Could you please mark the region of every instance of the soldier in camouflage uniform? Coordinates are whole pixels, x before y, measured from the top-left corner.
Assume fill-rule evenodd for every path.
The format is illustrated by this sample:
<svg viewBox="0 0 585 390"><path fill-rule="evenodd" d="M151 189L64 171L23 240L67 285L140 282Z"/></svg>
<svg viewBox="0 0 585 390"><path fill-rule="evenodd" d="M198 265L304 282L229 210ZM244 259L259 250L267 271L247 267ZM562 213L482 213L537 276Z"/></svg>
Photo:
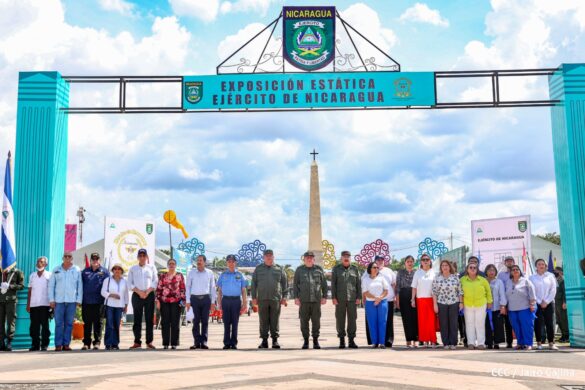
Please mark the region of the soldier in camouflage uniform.
<svg viewBox="0 0 585 390"><path fill-rule="evenodd" d="M351 255L349 251L342 251L341 256L341 263L336 265L333 269L331 282L332 298L335 310L337 333L340 340L339 349L346 348L345 339L346 333L349 339L349 348L358 348L355 341L357 326L357 308L361 299L361 284L359 271L356 265L351 264ZM347 333L346 330L346 317L347 319Z"/></svg>
<svg viewBox="0 0 585 390"><path fill-rule="evenodd" d="M264 349L268 347L268 341L269 332L272 339L272 348L279 349L280 347L278 341L279 333L279 321L281 305L286 305L286 300L283 295L287 288L287 279L286 274L281 266L274 264L274 256L272 250L268 249L264 251L264 263L256 267L252 277L251 296L252 294L253 305L258 306L258 310L260 323L260 336L262 341L258 348Z"/></svg>
<svg viewBox="0 0 585 390"><path fill-rule="evenodd" d="M2 271L2 283L0 291L0 351L12 351L12 341L14 337L15 330L17 295L17 291L24 289L24 277L22 271L13 266L11 269Z"/></svg>
<svg viewBox="0 0 585 390"><path fill-rule="evenodd" d="M293 291L294 289L295 304L300 306L300 319L301 331L304 339L304 343L301 349L308 349L309 345L309 321L311 321L311 335L313 339L313 349L321 349L318 341L320 329L321 305L326 304L327 290L327 282L324 269L320 266L314 264L314 252L307 252L303 255L305 263L297 268L295 273Z"/></svg>

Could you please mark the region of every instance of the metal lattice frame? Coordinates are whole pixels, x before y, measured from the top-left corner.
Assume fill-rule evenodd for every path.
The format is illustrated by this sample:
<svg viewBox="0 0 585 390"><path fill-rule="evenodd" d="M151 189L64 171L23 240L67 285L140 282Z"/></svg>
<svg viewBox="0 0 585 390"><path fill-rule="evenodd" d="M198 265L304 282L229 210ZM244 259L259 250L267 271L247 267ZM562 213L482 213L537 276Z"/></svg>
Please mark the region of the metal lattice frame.
<svg viewBox="0 0 585 390"><path fill-rule="evenodd" d="M254 109L238 109L186 110L182 105L182 94L183 76L62 76L69 84L110 84L117 85L119 89L119 95L118 104L110 107L67 107L62 110L72 114L90 114L94 113L107 114L136 113L224 113L237 112L314 111L333 111L423 109L483 108L508 107L534 107L553 106L561 102L553 99L517 100L503 100L501 96L500 82L501 78L540 77L549 77L558 69L552 68L545 68L541 69L493 70L434 72L435 84L436 104L432 106L369 107L349 108ZM181 106L128 106L126 102L126 95L127 85L137 83L150 84L161 83L176 84L177 94L181 102ZM491 96L484 101L463 101L457 102L441 101L438 97L438 81L445 79L477 79L482 78L491 80Z"/></svg>

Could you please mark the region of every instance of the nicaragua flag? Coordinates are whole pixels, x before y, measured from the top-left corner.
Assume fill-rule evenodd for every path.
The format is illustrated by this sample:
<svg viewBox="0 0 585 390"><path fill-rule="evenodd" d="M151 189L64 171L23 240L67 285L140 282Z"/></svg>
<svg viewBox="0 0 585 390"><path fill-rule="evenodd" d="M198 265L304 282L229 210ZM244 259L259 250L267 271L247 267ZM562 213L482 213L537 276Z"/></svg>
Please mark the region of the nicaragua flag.
<svg viewBox="0 0 585 390"><path fill-rule="evenodd" d="M2 216L1 239L1 268L3 272L15 266L16 262L16 251L14 225L14 215L12 203L11 155L9 151L6 166L3 196Z"/></svg>

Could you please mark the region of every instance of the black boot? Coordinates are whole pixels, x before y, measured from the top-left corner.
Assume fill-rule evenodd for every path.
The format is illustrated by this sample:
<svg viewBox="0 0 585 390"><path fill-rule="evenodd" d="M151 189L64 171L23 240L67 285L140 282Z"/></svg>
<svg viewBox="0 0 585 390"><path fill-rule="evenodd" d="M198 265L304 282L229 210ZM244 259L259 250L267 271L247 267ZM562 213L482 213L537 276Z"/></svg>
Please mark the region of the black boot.
<svg viewBox="0 0 585 390"><path fill-rule="evenodd" d="M261 344L257 347L260 349L267 349L268 347L268 343L267 338L263 338Z"/></svg>
<svg viewBox="0 0 585 390"><path fill-rule="evenodd" d="M349 348L356 349L358 348L358 345L355 343L354 338L349 338Z"/></svg>
<svg viewBox="0 0 585 390"><path fill-rule="evenodd" d="M273 338L272 341L272 348L275 349L279 349L281 348L277 340L277 338Z"/></svg>
<svg viewBox="0 0 585 390"><path fill-rule="evenodd" d="M304 338L304 342L302 346L302 349L308 349L309 347L309 340L308 338Z"/></svg>
<svg viewBox="0 0 585 390"><path fill-rule="evenodd" d="M314 337L313 340L313 349L321 349L319 342L317 337Z"/></svg>
<svg viewBox="0 0 585 390"><path fill-rule="evenodd" d="M345 339L344 337L340 337L339 339L340 341L339 345L339 349L343 349L346 348Z"/></svg>

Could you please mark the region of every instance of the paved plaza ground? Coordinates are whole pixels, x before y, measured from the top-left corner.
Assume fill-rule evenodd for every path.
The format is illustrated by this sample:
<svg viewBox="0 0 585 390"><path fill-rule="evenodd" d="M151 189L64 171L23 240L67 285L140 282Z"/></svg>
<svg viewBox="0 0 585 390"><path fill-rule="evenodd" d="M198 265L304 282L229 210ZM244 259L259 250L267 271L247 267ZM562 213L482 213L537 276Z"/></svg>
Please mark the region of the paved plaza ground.
<svg viewBox="0 0 585 390"><path fill-rule="evenodd" d="M281 319L281 350L258 350L258 315L242 316L240 324L239 351L224 351L222 342L223 324L210 324L210 350L188 350L193 341L188 327L182 327L180 350L128 351L132 338L131 327L125 326L123 331L122 350L117 352L95 351L80 351L81 342L75 343L73 352L24 352L0 353L0 388L74 388L113 389L126 388L149 389L184 388L226 388L249 389L255 388L332 389L346 388L359 389L382 388L417 389L428 388L455 389L585 389L585 350L562 348L558 352L546 351L516 352L508 350L488 351L406 349L400 317L395 324L397 336L395 349L373 350L365 346L363 308L358 313L358 342L361 348L356 350L338 350L333 309L329 300L323 311L321 350L300 350L302 340L299 330L296 307L290 304L283 311ZM160 346L160 333L155 330L155 345Z"/></svg>

